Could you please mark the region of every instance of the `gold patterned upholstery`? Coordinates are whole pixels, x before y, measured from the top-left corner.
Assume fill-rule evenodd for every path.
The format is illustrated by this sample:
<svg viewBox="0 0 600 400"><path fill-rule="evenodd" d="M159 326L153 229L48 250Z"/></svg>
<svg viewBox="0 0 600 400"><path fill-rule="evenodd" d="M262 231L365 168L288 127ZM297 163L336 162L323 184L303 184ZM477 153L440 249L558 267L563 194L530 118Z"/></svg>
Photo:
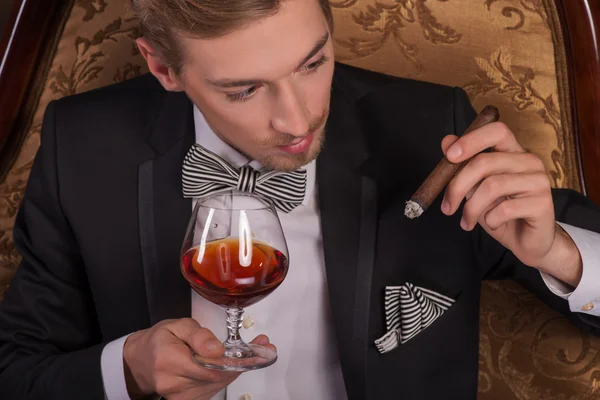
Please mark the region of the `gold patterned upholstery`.
<svg viewBox="0 0 600 400"><path fill-rule="evenodd" d="M555 40L558 50L562 48L559 40L562 36L555 6L552 0L379 0L345 0L340 2L332 1L336 15L336 39L338 60L369 69L405 77L465 88L477 110L491 102L499 108L503 119L513 127L522 145L541 156L545 162L555 186L579 189L573 133L566 121L570 121L569 108L562 105L569 100L565 95L566 72L561 68L565 55L560 51L555 55Z"/></svg>
<svg viewBox="0 0 600 400"><path fill-rule="evenodd" d="M361 67L395 75L463 87L478 110L487 104L495 104L500 110L503 120L511 126L524 146L543 157L554 186L579 189L570 112L562 37L553 0L332 0L336 23L335 40L338 60ZM562 400L600 399L600 340L583 334L514 282L486 282L482 297L480 325L481 329L479 399ZM19 257L12 244L12 225L38 145L43 112L50 100L120 81L146 72L146 66L131 40L138 34L134 21L126 13L124 0L75 0L71 13L66 20L39 103L20 153L5 181L0 184L0 300L19 263Z"/></svg>

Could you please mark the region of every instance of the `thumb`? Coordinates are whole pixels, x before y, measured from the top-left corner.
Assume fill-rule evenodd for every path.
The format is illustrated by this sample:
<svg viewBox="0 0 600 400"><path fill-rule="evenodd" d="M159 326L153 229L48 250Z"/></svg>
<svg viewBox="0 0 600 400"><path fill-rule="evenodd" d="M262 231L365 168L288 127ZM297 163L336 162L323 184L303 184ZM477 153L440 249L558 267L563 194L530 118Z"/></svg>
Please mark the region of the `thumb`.
<svg viewBox="0 0 600 400"><path fill-rule="evenodd" d="M218 357L224 354L224 347L220 340L209 330L200 326L200 324L195 320L191 318L185 318L168 325L168 328L175 337L184 342L196 353L204 357Z"/></svg>
<svg viewBox="0 0 600 400"><path fill-rule="evenodd" d="M199 328L198 330L194 331L186 341L193 351L203 357L215 358L223 355L225 350L225 349L221 341L209 330L205 328Z"/></svg>

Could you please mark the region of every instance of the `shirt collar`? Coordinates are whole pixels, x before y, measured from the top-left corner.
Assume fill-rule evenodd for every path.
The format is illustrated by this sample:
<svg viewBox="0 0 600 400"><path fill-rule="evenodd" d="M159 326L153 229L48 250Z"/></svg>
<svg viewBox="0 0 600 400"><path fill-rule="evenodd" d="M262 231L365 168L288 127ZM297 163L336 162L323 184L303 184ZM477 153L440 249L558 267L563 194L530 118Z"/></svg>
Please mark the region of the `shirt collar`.
<svg viewBox="0 0 600 400"><path fill-rule="evenodd" d="M247 165L259 171L264 170L263 166L256 160L251 160L234 148L222 140L212 129L208 124L204 116L195 104L193 108L195 135L195 140L197 144L214 153L228 162L233 166L237 168ZM304 199L301 205L308 206L312 197L316 182L316 161L314 160L303 167L307 173L307 184Z"/></svg>

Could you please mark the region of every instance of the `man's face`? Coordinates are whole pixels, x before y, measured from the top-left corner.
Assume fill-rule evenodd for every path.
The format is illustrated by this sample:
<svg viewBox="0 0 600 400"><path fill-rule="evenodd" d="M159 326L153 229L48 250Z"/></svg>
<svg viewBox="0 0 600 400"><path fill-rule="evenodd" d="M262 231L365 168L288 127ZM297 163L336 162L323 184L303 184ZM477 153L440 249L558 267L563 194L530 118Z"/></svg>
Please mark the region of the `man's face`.
<svg viewBox="0 0 600 400"><path fill-rule="evenodd" d="M330 92L334 66L332 41L327 21L317 0L285 0L277 14L249 25L217 39L182 39L186 58L184 68L179 80L186 93L201 110L212 129L225 141L252 159L256 159L267 168L282 170L295 170L316 158L322 146L325 124L329 110Z"/></svg>

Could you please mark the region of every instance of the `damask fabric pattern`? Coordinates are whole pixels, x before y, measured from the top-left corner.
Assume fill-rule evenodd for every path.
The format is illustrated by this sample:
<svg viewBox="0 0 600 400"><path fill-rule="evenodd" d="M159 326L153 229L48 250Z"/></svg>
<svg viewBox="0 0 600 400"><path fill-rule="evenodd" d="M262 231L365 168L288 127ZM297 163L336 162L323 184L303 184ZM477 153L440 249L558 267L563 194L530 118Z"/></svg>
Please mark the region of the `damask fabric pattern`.
<svg viewBox="0 0 600 400"><path fill-rule="evenodd" d="M499 108L504 122L513 127L522 145L543 157L555 187L579 188L569 110L563 69L564 53L560 51L561 37L553 0L331 0L336 21L335 44L339 61L373 70L416 79L463 87L478 110L491 103ZM498 399L541 400L583 400L600 399L600 340L583 334L515 283L509 282L484 283L480 324L481 332L479 398L485 400ZM75 0L61 37L30 128L18 159L4 182L0 183L0 298L17 268L20 259L12 244L12 226L39 142L43 112L50 100L81 92L133 77L146 71L143 60L131 40L139 33L122 0Z"/></svg>

